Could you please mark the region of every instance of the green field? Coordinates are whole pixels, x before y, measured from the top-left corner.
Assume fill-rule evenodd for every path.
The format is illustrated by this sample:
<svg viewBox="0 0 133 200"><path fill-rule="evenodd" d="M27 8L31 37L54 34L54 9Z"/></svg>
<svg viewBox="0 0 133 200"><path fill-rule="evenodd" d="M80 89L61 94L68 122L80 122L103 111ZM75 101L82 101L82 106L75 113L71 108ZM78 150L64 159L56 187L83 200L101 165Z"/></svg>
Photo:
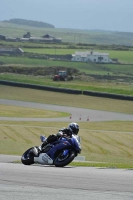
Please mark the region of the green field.
<svg viewBox="0 0 133 200"><path fill-rule="evenodd" d="M94 30L87 30L69 29L47 28L41 28L25 26L12 24L0 22L0 30L1 34L5 35L9 37L21 37L21 39L26 32L28 31L32 33L30 34L39 37L40 37L46 34L49 34L53 36L58 38L62 38L63 43L64 42L90 44L109 44L114 45L112 44L122 45L126 45L130 46L133 45L133 39L132 41L133 35L133 33L124 32L106 31L98 30L100 31Z"/></svg>
<svg viewBox="0 0 133 200"><path fill-rule="evenodd" d="M128 51L122 50L113 50L117 47L114 45L95 45L96 51L108 52L111 58L117 58L120 62L125 64L105 64L87 63L66 61L34 58L29 57L34 55L49 54L47 55L55 54L62 55L71 54L78 50L84 50L81 48L87 49L85 44L81 46L76 44L74 46L75 48L72 48L72 44L45 44L21 43L1 42L0 46L17 47L23 47L24 51L29 53L23 56L10 56L8 55L4 56L0 56L0 80L5 80L21 82L35 84L52 86L59 87L77 89L84 90L88 90L102 92L128 95L133 95L133 54L131 48L127 47ZM55 73L59 69L69 69L77 71L72 74L74 76L74 80L69 82L53 82L52 78ZM8 71L2 72L3 68L8 69ZM92 44L88 47L91 48ZM44 72L47 70L49 73ZM118 48L124 48L122 46ZM97 78L98 75L101 78Z"/></svg>
<svg viewBox="0 0 133 200"><path fill-rule="evenodd" d="M70 116L70 113L58 112L45 110L30 108L27 109L27 108L20 107L16 106L4 105L0 104L0 117L13 117L28 118L32 117L33 118L45 118L58 117L56 118L61 117L66 117Z"/></svg>
<svg viewBox="0 0 133 200"><path fill-rule="evenodd" d="M111 93L118 94L129 95L133 96L133 84L131 83L114 82L100 81L96 81L91 78L87 78L83 76L80 76L80 80L77 80L65 82L54 82L52 79L52 75L51 77L47 77L45 78L41 76L35 76L29 75L31 76L23 75L4 74L0 74L0 80L5 80L19 82L33 84L49 86L52 86L61 88L65 88L76 89L84 91L87 90L101 92Z"/></svg>
<svg viewBox="0 0 133 200"><path fill-rule="evenodd" d="M4 86L0 85L0 98L5 99L11 99L24 101L28 101L42 103L60 105L76 107L79 107L93 109L99 110L112 111L122 113L126 113L133 114L133 102L131 101L120 100L104 98L90 96L82 95L75 95L63 93L53 92L38 90L28 89L24 88ZM76 97L76 101L75 99Z"/></svg>
<svg viewBox="0 0 133 200"><path fill-rule="evenodd" d="M34 48L23 48L24 52L31 53L44 54L61 55L71 54L71 55L75 53L75 51L82 51L80 52L90 51L90 49L67 49L55 48L57 47L53 48L45 48L45 47L40 49ZM107 49L103 50L95 49L96 52L109 53L109 57L112 59L117 58L120 62L129 63L133 63L133 51L126 51L110 50L105 50Z"/></svg>

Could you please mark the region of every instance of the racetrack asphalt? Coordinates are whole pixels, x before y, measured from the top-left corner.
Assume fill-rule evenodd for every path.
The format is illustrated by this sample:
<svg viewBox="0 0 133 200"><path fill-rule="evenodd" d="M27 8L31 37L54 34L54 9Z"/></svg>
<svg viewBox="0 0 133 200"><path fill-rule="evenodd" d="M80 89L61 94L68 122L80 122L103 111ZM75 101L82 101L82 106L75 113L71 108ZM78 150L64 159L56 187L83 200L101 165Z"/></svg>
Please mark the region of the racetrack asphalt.
<svg viewBox="0 0 133 200"><path fill-rule="evenodd" d="M132 114L128 114L112 112L96 110L81 108L72 107L55 105L46 104L29 102L19 101L14 100L0 99L0 104L10 105L17 106L33 108L48 110L63 112L66 112L70 114L68 117L52 118L26 118L0 117L0 120L15 121L44 121L63 122L69 122L73 121L77 122L81 121L83 122L90 121L94 122L99 121L133 121L133 116Z"/></svg>
<svg viewBox="0 0 133 200"><path fill-rule="evenodd" d="M60 167L35 165L27 166L21 164L7 163L0 163L0 167L1 171L0 176L0 200L34 200L32 199L40 200L44 199L51 200L82 200L80 199L89 200L129 200L133 199L133 188L132 190L133 182L133 170L117 169L109 169L86 167L77 167L67 166L62 168Z"/></svg>

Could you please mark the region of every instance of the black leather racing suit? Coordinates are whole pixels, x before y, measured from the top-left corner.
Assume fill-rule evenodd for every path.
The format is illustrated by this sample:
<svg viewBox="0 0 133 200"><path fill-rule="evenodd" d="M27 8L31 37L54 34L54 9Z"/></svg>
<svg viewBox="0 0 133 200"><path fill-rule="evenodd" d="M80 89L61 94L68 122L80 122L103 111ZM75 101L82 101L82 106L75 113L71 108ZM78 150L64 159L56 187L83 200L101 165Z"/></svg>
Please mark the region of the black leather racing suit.
<svg viewBox="0 0 133 200"><path fill-rule="evenodd" d="M72 132L70 129L66 128L62 128L62 130L61 128L57 134L55 134L49 135L47 139L45 140L41 146L42 148L49 143L56 141L61 137L63 136L70 137L71 137L73 133Z"/></svg>

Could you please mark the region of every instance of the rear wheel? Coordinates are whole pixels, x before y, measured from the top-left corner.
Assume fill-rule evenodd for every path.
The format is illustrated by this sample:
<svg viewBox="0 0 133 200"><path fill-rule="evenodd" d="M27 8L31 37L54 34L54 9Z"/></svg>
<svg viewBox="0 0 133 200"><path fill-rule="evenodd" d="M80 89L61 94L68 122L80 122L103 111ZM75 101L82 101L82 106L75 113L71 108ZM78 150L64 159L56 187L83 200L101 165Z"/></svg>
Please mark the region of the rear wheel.
<svg viewBox="0 0 133 200"><path fill-rule="evenodd" d="M33 148L28 149L24 154L23 154L21 158L21 162L25 165L29 165L34 164L34 155L29 151Z"/></svg>
<svg viewBox="0 0 133 200"><path fill-rule="evenodd" d="M66 151L65 150L61 151L54 161L54 165L57 167L63 167L67 165L72 162L72 161L75 157L76 156L76 152L73 150L69 150L67 154L64 155L64 151Z"/></svg>

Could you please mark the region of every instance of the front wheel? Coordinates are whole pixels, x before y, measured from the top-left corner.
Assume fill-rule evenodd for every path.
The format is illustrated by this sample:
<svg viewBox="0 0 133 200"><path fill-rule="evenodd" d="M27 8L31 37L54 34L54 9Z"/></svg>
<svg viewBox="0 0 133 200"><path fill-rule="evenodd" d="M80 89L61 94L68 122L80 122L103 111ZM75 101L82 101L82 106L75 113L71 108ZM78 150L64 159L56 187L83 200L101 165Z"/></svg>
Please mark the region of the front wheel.
<svg viewBox="0 0 133 200"><path fill-rule="evenodd" d="M29 165L34 164L34 156L31 152L30 154L30 150L33 148L28 149L24 154L23 154L21 158L21 162L25 165Z"/></svg>
<svg viewBox="0 0 133 200"><path fill-rule="evenodd" d="M54 165L57 167L63 167L67 165L72 162L76 155L76 152L73 150L66 150L68 151L66 155L64 152L66 151L64 150L62 151L61 151L54 161Z"/></svg>

